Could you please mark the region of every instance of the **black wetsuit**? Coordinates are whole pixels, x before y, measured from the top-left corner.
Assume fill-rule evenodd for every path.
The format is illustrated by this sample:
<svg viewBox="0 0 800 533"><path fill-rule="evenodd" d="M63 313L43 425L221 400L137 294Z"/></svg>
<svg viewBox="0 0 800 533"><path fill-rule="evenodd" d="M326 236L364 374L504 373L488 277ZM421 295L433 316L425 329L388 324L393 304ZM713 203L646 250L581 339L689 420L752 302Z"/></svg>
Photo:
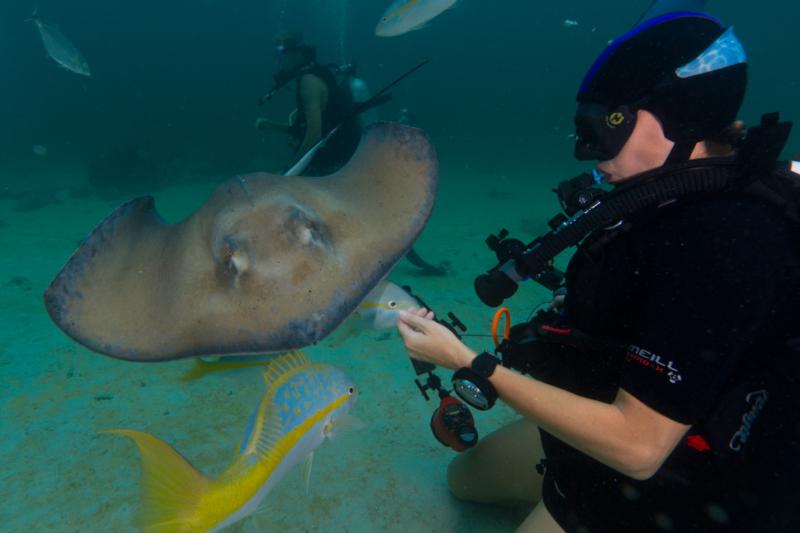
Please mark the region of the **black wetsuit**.
<svg viewBox="0 0 800 533"><path fill-rule="evenodd" d="M611 403L620 387L661 414L693 427L653 478L641 482L624 476L543 431L545 466L544 503L567 532L701 532L728 531L767 532L800 531L800 510L792 510L800 493L800 399L799 385L800 347L793 354L786 341L800 335L800 231L782 212L762 199L742 193L688 198L637 215L607 243L608 231L598 232L584 242L570 263L567 274L566 323L584 332L618 342L621 348L615 353L561 353L558 372L546 381L583 396Z"/></svg>
<svg viewBox="0 0 800 533"><path fill-rule="evenodd" d="M306 130L305 108L303 102L301 90L301 83L302 77L309 74L317 77L326 85L328 92L327 104L322 112L322 137L324 138L331 130L344 121L338 132L315 155L305 175L322 175L331 173L347 163L355 151L360 140L360 131L356 118L345 120L352 110L353 103L350 97L338 83L335 77L329 68L316 64L302 68L297 75L297 90L296 94L297 120L290 130L291 135L299 145L303 141Z"/></svg>

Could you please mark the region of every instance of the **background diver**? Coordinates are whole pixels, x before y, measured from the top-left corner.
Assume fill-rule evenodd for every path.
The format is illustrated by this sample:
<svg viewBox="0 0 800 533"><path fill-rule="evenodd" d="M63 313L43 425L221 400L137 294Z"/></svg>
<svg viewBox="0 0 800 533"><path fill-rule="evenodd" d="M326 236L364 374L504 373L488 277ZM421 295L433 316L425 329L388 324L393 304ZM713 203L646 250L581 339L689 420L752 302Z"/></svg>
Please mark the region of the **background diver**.
<svg viewBox="0 0 800 533"><path fill-rule="evenodd" d="M296 150L295 161L299 160L322 139L338 126L338 130L322 147L317 150L303 174L310 176L321 176L333 173L347 163L357 148L363 129L379 119L374 107L352 117L354 106L369 99L370 93L365 82L357 77L355 64L339 65L323 65L317 62L316 47L305 42L300 32L283 32L275 36L274 43L280 69L274 76L274 88L260 100L269 100L279 90L291 83L296 84L296 109L290 113L288 121L284 123L264 118L257 118L255 125L261 131L272 129L289 135ZM446 274L450 266L447 260L435 265L423 259L415 249L410 249L405 258L426 275L441 276ZM401 111L400 123L409 124L408 109Z"/></svg>
<svg viewBox="0 0 800 533"><path fill-rule="evenodd" d="M273 39L280 69L274 76L275 87L266 98L293 81L296 86L296 109L290 114L288 122L282 123L263 118L256 119L256 127L260 130L273 129L289 135L296 150L295 161L299 159L337 126L341 124L338 130L314 156L304 174L317 176L330 174L345 164L354 153L359 142L362 124L358 120L372 120L363 116L348 118L358 96L349 93L338 81L332 67L324 66L316 62L316 47L304 42L302 34L295 32L282 32Z"/></svg>

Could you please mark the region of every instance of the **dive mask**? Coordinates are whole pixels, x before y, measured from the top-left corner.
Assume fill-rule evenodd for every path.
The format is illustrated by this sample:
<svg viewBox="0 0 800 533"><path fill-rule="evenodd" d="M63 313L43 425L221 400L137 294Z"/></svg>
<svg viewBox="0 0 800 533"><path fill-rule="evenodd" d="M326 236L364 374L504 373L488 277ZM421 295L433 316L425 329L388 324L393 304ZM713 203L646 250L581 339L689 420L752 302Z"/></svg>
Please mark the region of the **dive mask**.
<svg viewBox="0 0 800 533"><path fill-rule="evenodd" d="M625 105L613 108L597 104L580 103L575 117L576 133L575 158L582 161L586 160L607 161L613 159L617 156L629 139L636 125L636 111Z"/></svg>

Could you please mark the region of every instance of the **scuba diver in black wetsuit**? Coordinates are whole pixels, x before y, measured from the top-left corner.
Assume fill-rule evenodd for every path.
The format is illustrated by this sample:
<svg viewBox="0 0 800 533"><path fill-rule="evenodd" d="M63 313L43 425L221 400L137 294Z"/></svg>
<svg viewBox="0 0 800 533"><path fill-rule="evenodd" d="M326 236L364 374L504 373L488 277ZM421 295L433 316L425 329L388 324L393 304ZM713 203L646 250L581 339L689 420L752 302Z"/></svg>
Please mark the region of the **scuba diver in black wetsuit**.
<svg viewBox="0 0 800 533"><path fill-rule="evenodd" d="M297 161L338 125L339 129L315 154L304 174L309 175L328 175L344 165L354 153L360 139L360 128L357 116L347 119L354 107L353 97L341 87L331 69L316 62L316 48L303 41L302 34L287 31L276 36L274 42L282 69L275 75L275 91L291 82L296 82L296 109L290 116L288 123L281 123L262 118L255 121L258 130L272 129L284 132L291 136L297 149Z"/></svg>
<svg viewBox="0 0 800 533"><path fill-rule="evenodd" d="M519 530L537 532L800 532L796 499L800 488L800 222L800 164L777 162L792 126L769 114L745 135L735 120L745 94L747 71L745 51L732 30L705 13L659 12L611 43L589 70L578 93L576 158L600 161L595 177L604 177L614 190L608 191L572 180L559 187L559 195L570 216L553 220L553 231L524 246L496 239L489 242L500 258L498 266L476 280L476 289L483 302L495 307L515 292L518 281L543 278L556 254L578 243L553 308L514 328L496 351L503 361L486 352L477 355L423 309L401 315L399 329L411 357L455 370L454 389L470 404L487 408L499 397L525 418L496 432L451 462L447 480L456 498L485 503L527 502L536 506Z"/></svg>

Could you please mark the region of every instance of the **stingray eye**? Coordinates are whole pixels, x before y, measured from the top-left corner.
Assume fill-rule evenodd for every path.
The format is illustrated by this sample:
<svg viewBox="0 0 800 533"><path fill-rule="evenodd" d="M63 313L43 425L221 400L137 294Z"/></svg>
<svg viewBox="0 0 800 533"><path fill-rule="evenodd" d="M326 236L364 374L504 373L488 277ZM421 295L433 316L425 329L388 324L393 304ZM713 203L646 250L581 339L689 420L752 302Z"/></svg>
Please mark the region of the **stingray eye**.
<svg viewBox="0 0 800 533"><path fill-rule="evenodd" d="M303 244L312 244L318 237L319 233L317 225L313 221L307 220L301 228L300 231L300 239Z"/></svg>
<svg viewBox="0 0 800 533"><path fill-rule="evenodd" d="M224 277L235 286L238 282L239 278L248 270L249 263L246 251L233 236L227 236L222 239L221 248L219 254L219 270Z"/></svg>
<svg viewBox="0 0 800 533"><path fill-rule="evenodd" d="M229 236L224 239L222 254L222 262L226 270L227 271L233 274L237 274L238 270L236 262L234 259L234 255L238 249L238 245L236 241L233 237Z"/></svg>
<svg viewBox="0 0 800 533"><path fill-rule="evenodd" d="M387 304L390 309L393 309L397 307L397 302L393 300L390 300Z"/></svg>
<svg viewBox="0 0 800 533"><path fill-rule="evenodd" d="M317 219L314 214L308 213L297 207L290 209L286 226L290 240L303 246L310 246L328 250L330 246L328 230L323 222Z"/></svg>

